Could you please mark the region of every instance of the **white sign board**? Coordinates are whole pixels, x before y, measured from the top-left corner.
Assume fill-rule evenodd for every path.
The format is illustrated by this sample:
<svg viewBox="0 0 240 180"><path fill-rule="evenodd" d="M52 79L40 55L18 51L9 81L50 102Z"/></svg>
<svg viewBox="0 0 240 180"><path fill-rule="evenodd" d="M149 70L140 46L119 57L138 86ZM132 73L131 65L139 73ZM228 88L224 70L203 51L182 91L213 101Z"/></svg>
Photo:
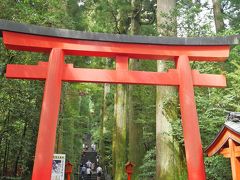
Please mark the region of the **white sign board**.
<svg viewBox="0 0 240 180"><path fill-rule="evenodd" d="M52 167L52 171L51 180L64 180L65 168L65 156L67 155L63 154L54 154Z"/></svg>

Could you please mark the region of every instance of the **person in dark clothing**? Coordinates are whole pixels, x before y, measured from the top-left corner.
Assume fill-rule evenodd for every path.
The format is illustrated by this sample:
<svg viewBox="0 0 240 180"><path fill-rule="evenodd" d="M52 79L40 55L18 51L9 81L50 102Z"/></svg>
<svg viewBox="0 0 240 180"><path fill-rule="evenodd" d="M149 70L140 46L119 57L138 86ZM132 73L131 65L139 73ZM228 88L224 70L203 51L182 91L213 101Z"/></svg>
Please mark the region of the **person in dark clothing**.
<svg viewBox="0 0 240 180"><path fill-rule="evenodd" d="M96 157L97 164L99 164L100 157L98 153Z"/></svg>
<svg viewBox="0 0 240 180"><path fill-rule="evenodd" d="M81 177L83 178L86 173L86 169L85 165L82 165L80 173L81 173Z"/></svg>

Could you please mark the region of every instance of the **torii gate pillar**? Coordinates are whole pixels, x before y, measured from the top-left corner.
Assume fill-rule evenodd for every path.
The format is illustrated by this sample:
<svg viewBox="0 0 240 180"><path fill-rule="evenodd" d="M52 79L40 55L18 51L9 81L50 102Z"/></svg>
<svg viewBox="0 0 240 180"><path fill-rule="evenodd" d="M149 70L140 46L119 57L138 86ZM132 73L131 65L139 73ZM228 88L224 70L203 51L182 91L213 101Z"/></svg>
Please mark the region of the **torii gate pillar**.
<svg viewBox="0 0 240 180"><path fill-rule="evenodd" d="M177 69L179 73L179 79L180 83L179 88L179 96L181 111L183 131L184 141L186 154L187 166L188 172L193 172L188 174L188 179L195 180L200 180L206 179L205 175L205 171L203 159L203 153L199 128L198 123L198 119L195 101L194 95L194 91L192 75L191 69L188 57L184 56L180 56L177 62Z"/></svg>
<svg viewBox="0 0 240 180"><path fill-rule="evenodd" d="M37 180L41 178L43 179L47 179L51 173L52 169L52 164L53 152L55 144L56 132L58 119L60 100L61 94L62 76L64 61L64 54L62 50L63 49L59 49L53 48L50 54L46 79L42 107L39 128L37 143L36 147L35 158L32 177L33 180Z"/></svg>

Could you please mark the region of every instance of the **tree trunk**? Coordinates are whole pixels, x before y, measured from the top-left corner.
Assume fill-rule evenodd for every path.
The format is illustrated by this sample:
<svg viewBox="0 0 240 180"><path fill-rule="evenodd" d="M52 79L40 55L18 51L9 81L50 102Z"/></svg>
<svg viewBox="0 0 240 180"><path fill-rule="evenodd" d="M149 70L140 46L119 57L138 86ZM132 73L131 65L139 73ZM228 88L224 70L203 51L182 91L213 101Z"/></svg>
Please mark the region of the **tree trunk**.
<svg viewBox="0 0 240 180"><path fill-rule="evenodd" d="M224 24L222 11L221 4L221 0L212 0L213 6L214 20L215 24L216 32L222 32L220 31L224 30Z"/></svg>
<svg viewBox="0 0 240 180"><path fill-rule="evenodd" d="M114 122L112 132L113 130L112 137L112 163L113 161L112 166L112 176L114 177L116 165L116 157L115 159L116 155L116 124L117 116L116 118L117 106L117 91L114 95L114 120L115 120Z"/></svg>
<svg viewBox="0 0 240 180"><path fill-rule="evenodd" d="M178 114L177 107L168 107L167 106L171 100L177 102L177 100L173 98L176 93L176 87L168 87L158 86L156 90L156 151L156 180L165 179L165 180L180 179L179 174L182 172L178 172L184 168L178 167L185 163L179 162L181 156L178 144L174 140L172 136L172 128L171 121L177 120ZM172 30L164 29L164 27L169 27L169 22L165 15L169 15L176 5L176 0L157 0L157 21L159 34L163 36L176 36L176 30L174 25ZM157 71L160 72L166 70L166 61L157 61ZM178 103L172 103L175 105ZM168 106L172 106L173 105L168 105ZM171 109L171 111L168 110Z"/></svg>
<svg viewBox="0 0 240 180"><path fill-rule="evenodd" d="M0 156L0 159L3 159L3 162L1 163L2 167L1 176L4 176L6 165L6 160L8 144L9 140L7 136L4 138L5 134L4 136L4 134L5 132L3 132L2 135L0 133L1 137L0 135L1 139L0 137L1 146L3 146L2 144L4 144L4 143L1 142L4 141L4 140L5 138L5 148L4 153L4 157L1 158ZM5 119L4 120L3 127L2 129L7 132L6 130L7 128L7 126L11 117L11 111L8 111Z"/></svg>
<svg viewBox="0 0 240 180"><path fill-rule="evenodd" d="M127 159L127 138L126 140L127 134L127 98L128 86L126 85L117 85L116 88L115 104L114 105L115 125L113 133L113 145L112 149L113 153L113 169L114 179L116 180L120 180L125 179L125 166ZM118 25L119 33L122 34L126 34L127 30L129 26L129 22L127 21L128 17L125 10L121 8L118 13L119 21Z"/></svg>
<svg viewBox="0 0 240 180"><path fill-rule="evenodd" d="M161 36L176 36L176 32L177 30L175 25L173 24L172 23L172 19L167 18L166 15L170 15L176 6L176 0L157 0L157 21L158 31ZM168 29L169 26L172 26L171 30ZM174 19L174 23L176 23L176 19Z"/></svg>
<svg viewBox="0 0 240 180"><path fill-rule="evenodd" d="M27 127L27 122L24 122L24 126L21 139L20 141L21 141L20 149L18 151L17 156L15 161L14 174L15 178L17 176L18 168L18 166L19 160L22 154L23 146L24 146L23 143L26 133Z"/></svg>
<svg viewBox="0 0 240 180"><path fill-rule="evenodd" d="M2 173L3 176L7 176L8 168L8 160L9 150L9 146L10 142L9 139L6 139L5 149L4 156L3 164Z"/></svg>
<svg viewBox="0 0 240 180"><path fill-rule="evenodd" d="M176 164L174 156L177 156L177 154L174 154L173 138L171 134L172 133L172 129L169 116L166 114L164 104L168 100L167 96L168 97L173 95L175 90L173 87L157 87L156 96L156 164L157 162L156 169L156 179L174 179L175 173L177 173ZM165 68L165 62L160 61L157 63L158 69L159 72L163 71L161 70Z"/></svg>
<svg viewBox="0 0 240 180"><path fill-rule="evenodd" d="M143 149L144 151L143 144L143 128L141 123L137 122L136 111L134 108L134 102L138 100L138 98L134 96L134 92L137 91L136 86L131 86L130 84L129 88L128 105L128 130L129 128L128 134L129 140L128 157L128 161L130 161L135 164L134 171L132 175L132 179L139 179L138 176L139 172L139 168L141 165L144 154ZM139 34L140 30L140 18L141 4L141 0L132 0L131 3L132 7L131 28L131 34L134 35ZM129 65L129 69L133 70L140 66L140 62L138 60L134 59L130 59Z"/></svg>
<svg viewBox="0 0 240 180"><path fill-rule="evenodd" d="M125 85L117 85L116 98L116 127L115 131L116 135L115 140L115 173L114 171L115 176L115 180L121 180L125 178L125 168L127 147L126 144L126 132L127 113L126 109L127 93L127 86Z"/></svg>

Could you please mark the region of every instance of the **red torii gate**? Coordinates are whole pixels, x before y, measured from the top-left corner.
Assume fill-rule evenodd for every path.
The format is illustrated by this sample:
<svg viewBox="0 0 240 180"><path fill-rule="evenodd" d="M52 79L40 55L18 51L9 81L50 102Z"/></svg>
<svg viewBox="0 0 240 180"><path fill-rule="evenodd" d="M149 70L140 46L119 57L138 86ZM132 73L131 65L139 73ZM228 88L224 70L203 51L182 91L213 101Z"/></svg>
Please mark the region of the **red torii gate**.
<svg viewBox="0 0 240 180"><path fill-rule="evenodd" d="M38 65L7 65L6 78L12 78L41 80L45 80L45 86L40 121L32 178L33 180L50 179L56 134L62 81L75 82L110 83L132 84L161 85L178 86L183 130L188 173L188 180L202 180L206 179L203 158L203 154L194 94L194 86L217 87L226 87L226 78L222 75L201 74L195 70L191 70L190 61L223 61L227 59L233 39L226 38L190 39L149 37L137 36L113 35L82 32L58 29L46 28L37 26L20 24L7 21L0 20L0 30L2 31L3 41L5 45L8 49L50 53L49 62L39 62ZM116 70L109 70L74 68L72 64L64 64L64 58L66 55L85 56L98 56L115 58L116 64ZM176 62L176 69L171 69L167 72L156 72L130 71L128 68L128 58L172 60Z"/></svg>

